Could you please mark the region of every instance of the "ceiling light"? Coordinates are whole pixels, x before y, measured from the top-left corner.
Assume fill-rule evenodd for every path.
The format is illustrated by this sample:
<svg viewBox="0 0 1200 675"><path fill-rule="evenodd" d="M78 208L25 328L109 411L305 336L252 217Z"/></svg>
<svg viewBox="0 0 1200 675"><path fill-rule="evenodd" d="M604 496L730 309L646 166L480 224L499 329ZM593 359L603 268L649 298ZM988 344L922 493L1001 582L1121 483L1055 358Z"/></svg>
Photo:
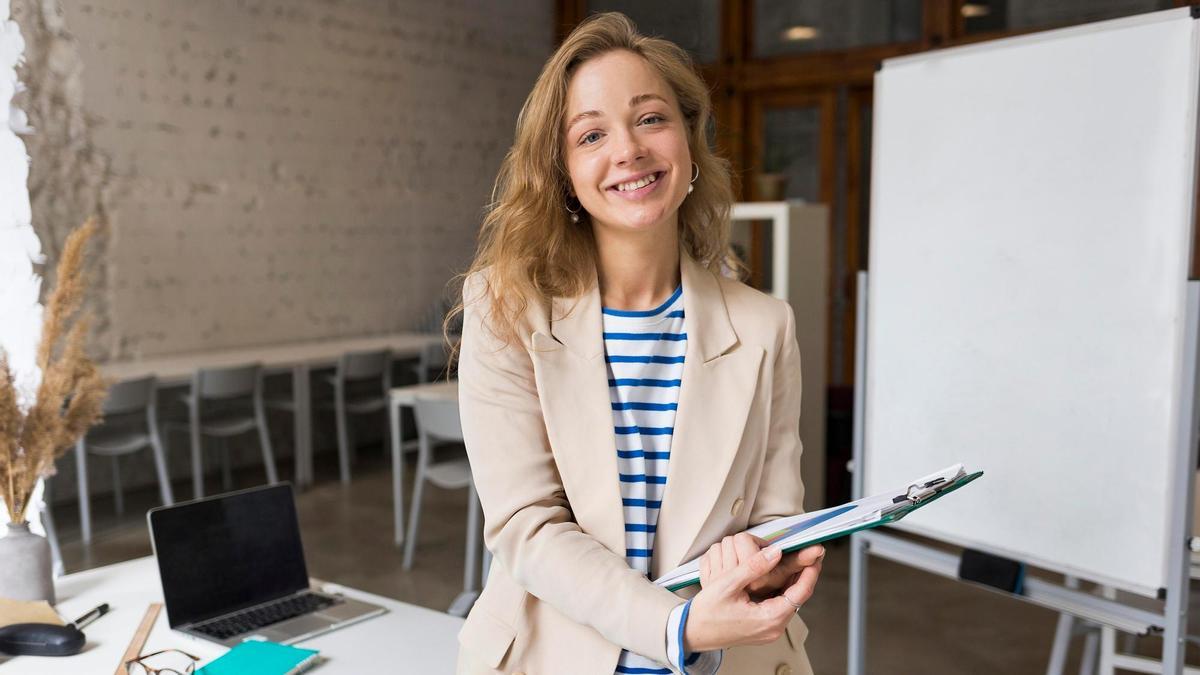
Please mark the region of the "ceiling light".
<svg viewBox="0 0 1200 675"><path fill-rule="evenodd" d="M816 39L819 35L819 30L811 26L797 25L788 28L783 31L783 39L790 41L799 41Z"/></svg>
<svg viewBox="0 0 1200 675"><path fill-rule="evenodd" d="M961 13L964 18L975 18L987 16L990 14L990 9L987 5L979 3L964 3L961 8Z"/></svg>

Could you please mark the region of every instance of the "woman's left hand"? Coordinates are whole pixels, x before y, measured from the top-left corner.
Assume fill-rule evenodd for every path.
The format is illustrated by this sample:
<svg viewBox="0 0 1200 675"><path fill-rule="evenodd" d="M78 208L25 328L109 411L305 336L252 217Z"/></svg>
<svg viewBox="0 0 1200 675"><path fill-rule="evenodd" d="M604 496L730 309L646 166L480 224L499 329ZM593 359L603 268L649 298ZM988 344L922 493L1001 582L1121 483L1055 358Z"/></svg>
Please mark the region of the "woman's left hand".
<svg viewBox="0 0 1200 675"><path fill-rule="evenodd" d="M726 536L719 542L712 545L700 562L701 586L707 587L711 569L715 567L729 568L755 555L769 543L764 540L744 532L731 536ZM798 574L806 567L812 564L809 560L811 556L804 555L807 548L785 555L770 572L749 584L746 589L751 598L756 601L777 595L795 582ZM710 565L710 556L720 556L713 561L720 561L720 565ZM818 560L816 564L818 568L823 560Z"/></svg>

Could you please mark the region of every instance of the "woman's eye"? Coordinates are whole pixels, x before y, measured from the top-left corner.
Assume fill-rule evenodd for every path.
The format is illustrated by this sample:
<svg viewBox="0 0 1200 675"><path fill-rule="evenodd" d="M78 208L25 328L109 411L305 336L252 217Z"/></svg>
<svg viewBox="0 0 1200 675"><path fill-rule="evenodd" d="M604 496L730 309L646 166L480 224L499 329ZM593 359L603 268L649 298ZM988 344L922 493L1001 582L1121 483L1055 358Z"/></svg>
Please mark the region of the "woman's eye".
<svg viewBox="0 0 1200 675"><path fill-rule="evenodd" d="M590 132L581 138L581 144L592 144L600 140L601 134L597 131Z"/></svg>
<svg viewBox="0 0 1200 675"><path fill-rule="evenodd" d="M643 124L655 124L660 123L665 120L662 116L655 114L646 116L642 121Z"/></svg>

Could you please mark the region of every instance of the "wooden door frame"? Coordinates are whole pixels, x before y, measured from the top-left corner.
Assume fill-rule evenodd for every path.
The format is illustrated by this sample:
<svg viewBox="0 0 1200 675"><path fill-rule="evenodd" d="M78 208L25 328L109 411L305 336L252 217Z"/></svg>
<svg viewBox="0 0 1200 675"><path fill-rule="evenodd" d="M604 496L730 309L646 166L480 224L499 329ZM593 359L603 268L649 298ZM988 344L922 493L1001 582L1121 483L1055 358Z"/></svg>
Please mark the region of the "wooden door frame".
<svg viewBox="0 0 1200 675"><path fill-rule="evenodd" d="M744 172L750 176L762 166L763 154L764 112L770 108L815 108L818 112L818 193L815 201L829 206L832 212L836 183L836 157L837 91L822 87L806 91L766 91L753 93L745 98L747 129L742 166L751 168ZM750 268L752 285L760 287L764 285L762 274L764 258L765 224L753 223L751 233L751 249L748 262ZM830 293L826 300L827 339L835 334L833 318L833 297ZM750 186L742 191L752 199L757 198L754 188ZM832 260L834 239L830 237L827 259ZM828 283L837 283L831 264Z"/></svg>

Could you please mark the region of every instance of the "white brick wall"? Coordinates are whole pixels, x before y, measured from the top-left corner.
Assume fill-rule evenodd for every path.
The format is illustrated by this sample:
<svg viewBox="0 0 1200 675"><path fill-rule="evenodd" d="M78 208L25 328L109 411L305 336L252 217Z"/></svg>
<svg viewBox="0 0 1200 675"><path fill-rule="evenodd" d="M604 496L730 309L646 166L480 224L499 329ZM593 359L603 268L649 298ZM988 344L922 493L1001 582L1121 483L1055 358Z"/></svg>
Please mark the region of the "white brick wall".
<svg viewBox="0 0 1200 675"><path fill-rule="evenodd" d="M450 279L469 259L481 213L500 162L511 141L516 114L552 44L552 7L548 1L501 3L473 0L456 2L168 0L88 0L65 4L65 19L83 61L84 111L94 118L93 144L111 158L110 219L113 227L107 257L111 313L105 349L118 358L413 328Z"/></svg>
<svg viewBox="0 0 1200 675"><path fill-rule="evenodd" d="M34 226L52 266L66 232L94 211L106 214L112 231L95 246L95 353L113 360L270 342L415 329L473 251L475 234L500 161L510 145L517 113L553 43L551 0L487 1L273 0L16 0L13 11L28 44L28 108L37 134L29 138ZM122 461L126 486L154 482L148 452ZM74 462L70 454L59 462L54 499L70 498L74 491ZM186 439L176 433L169 463L176 478L188 475ZM251 437L234 444L238 463L260 463L257 447ZM279 456L289 455L291 420L275 418ZM110 481L106 463L93 463L92 494L106 492Z"/></svg>

